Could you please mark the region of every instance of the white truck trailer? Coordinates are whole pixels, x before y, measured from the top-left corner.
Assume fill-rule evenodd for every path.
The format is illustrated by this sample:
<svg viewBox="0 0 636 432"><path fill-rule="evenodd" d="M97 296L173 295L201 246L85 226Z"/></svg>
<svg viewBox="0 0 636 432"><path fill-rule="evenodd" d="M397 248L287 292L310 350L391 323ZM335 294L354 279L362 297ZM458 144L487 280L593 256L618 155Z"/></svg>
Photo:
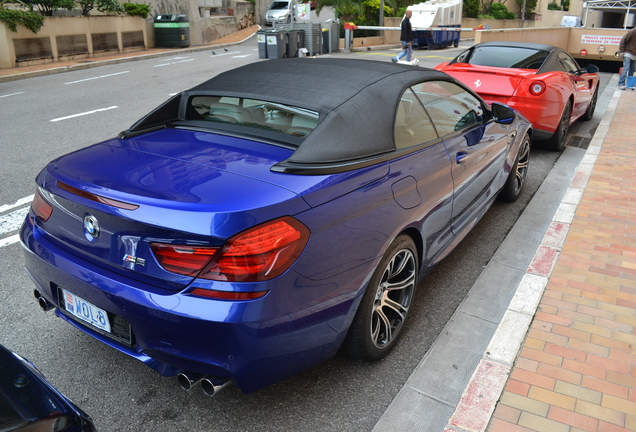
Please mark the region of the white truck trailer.
<svg viewBox="0 0 636 432"><path fill-rule="evenodd" d="M443 48L452 45L457 47L459 43L462 18L462 0L430 0L418 4L410 5L407 9L412 11L411 25L413 29L414 41L413 39L414 48L421 48L434 49ZM448 28L448 31L430 31L429 28ZM457 31L452 29L457 27Z"/></svg>

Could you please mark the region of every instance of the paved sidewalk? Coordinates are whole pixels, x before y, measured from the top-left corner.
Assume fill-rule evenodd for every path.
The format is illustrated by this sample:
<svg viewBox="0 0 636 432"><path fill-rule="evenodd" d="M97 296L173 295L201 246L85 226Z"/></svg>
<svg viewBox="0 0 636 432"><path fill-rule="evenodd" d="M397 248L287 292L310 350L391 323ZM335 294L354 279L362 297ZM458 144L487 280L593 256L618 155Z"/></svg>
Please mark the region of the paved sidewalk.
<svg viewBox="0 0 636 432"><path fill-rule="evenodd" d="M616 90L606 113L534 258L526 272L528 286L546 286L520 350L512 349L516 357L513 369L496 351L508 344L516 349L514 330L523 320L511 318L508 327L503 319L445 431L532 432L619 432L636 431L636 242L636 122L636 92ZM515 313L514 298L508 312Z"/></svg>
<svg viewBox="0 0 636 432"><path fill-rule="evenodd" d="M556 236L547 235L543 247L546 254L558 254L552 274L540 268L530 268L528 272L549 278L544 294L488 429L492 432L553 431L573 432L578 431L601 432L636 431L636 122L636 91L617 91L611 103L616 105L614 114L600 125L583 162L571 184L569 202L564 202L562 212L556 216L553 225ZM565 234L565 239L561 245L560 235Z"/></svg>

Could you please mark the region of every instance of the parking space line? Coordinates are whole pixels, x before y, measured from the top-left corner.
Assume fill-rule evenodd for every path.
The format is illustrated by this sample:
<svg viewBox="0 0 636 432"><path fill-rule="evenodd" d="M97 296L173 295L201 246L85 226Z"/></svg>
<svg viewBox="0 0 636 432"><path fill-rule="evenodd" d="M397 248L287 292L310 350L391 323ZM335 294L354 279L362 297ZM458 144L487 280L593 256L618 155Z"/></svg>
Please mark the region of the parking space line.
<svg viewBox="0 0 636 432"><path fill-rule="evenodd" d="M112 106L107 108L102 108L82 113L80 113L64 117L57 118L55 119L51 119L50 122L55 122L69 119L92 114L99 112L115 109L120 107L116 106Z"/></svg>

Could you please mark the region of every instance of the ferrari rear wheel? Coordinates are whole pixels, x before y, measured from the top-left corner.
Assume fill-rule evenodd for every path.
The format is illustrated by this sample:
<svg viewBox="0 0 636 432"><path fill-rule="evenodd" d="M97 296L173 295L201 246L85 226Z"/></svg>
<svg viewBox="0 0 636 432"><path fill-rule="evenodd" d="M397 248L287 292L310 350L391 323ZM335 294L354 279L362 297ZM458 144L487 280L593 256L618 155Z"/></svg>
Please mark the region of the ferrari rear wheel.
<svg viewBox="0 0 636 432"><path fill-rule="evenodd" d="M580 118L584 121L588 121L592 119L595 111L596 103L597 105L598 93L598 86L597 86L594 93L592 100L591 100L587 110L583 116Z"/></svg>
<svg viewBox="0 0 636 432"><path fill-rule="evenodd" d="M498 197L503 201L508 202L513 202L518 198L526 181L529 162L531 141L530 136L526 134L521 143L518 152L516 161L511 170L505 184Z"/></svg>
<svg viewBox="0 0 636 432"><path fill-rule="evenodd" d="M412 239L406 235L400 235L394 241L386 252L375 271L364 294L357 312L342 347L345 354L352 358L369 361L376 361L386 356L394 346L402 332L416 289L418 269L417 249Z"/></svg>
<svg viewBox="0 0 636 432"><path fill-rule="evenodd" d="M569 128L570 119L571 113L571 102L569 99L564 109L556 131L555 132L548 142L547 149L553 151L560 151L564 148L565 142Z"/></svg>

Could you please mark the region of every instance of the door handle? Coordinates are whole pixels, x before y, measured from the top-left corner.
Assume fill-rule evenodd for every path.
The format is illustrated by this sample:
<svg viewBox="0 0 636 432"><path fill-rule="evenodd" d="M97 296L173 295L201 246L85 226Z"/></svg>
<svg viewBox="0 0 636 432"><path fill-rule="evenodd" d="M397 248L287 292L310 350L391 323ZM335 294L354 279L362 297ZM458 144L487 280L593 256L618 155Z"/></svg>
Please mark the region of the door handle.
<svg viewBox="0 0 636 432"><path fill-rule="evenodd" d="M457 164L461 164L464 160L468 158L468 153L466 152L457 152L456 157L456 162Z"/></svg>

